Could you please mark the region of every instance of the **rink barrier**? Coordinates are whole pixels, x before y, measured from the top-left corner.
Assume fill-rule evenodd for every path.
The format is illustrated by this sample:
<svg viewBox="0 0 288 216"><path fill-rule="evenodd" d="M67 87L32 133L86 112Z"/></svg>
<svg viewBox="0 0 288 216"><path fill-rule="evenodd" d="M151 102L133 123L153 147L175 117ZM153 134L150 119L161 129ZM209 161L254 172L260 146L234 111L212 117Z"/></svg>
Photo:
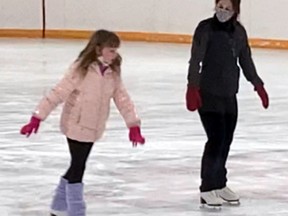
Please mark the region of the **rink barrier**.
<svg viewBox="0 0 288 216"><path fill-rule="evenodd" d="M16 38L20 37L27 38L41 38L42 36L42 30L33 30L29 29L25 30L19 29L0 29L0 37L6 37L11 38L16 37Z"/></svg>
<svg viewBox="0 0 288 216"><path fill-rule="evenodd" d="M192 39L191 35L180 34L162 33L138 32L116 32L122 40L127 41L136 41L155 42L178 43L191 43ZM69 30L46 30L44 34L45 38L62 39L88 39L93 31ZM288 40L268 39L255 38L251 38L249 41L250 45L255 48L285 49L288 49ZM17 37L26 38L43 38L43 30L32 30L28 29L24 30L16 29L0 29L0 37L6 37L13 38Z"/></svg>

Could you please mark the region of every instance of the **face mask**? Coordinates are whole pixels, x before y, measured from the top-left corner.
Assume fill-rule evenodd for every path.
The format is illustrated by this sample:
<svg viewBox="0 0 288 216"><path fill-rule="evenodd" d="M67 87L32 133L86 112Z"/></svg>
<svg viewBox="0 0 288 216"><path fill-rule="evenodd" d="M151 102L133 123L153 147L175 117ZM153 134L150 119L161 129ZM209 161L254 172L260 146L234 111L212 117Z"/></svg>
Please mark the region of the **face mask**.
<svg viewBox="0 0 288 216"><path fill-rule="evenodd" d="M216 7L216 16L220 23L221 21L222 23L226 22L232 18L234 14L234 12L233 11L229 11L218 7Z"/></svg>

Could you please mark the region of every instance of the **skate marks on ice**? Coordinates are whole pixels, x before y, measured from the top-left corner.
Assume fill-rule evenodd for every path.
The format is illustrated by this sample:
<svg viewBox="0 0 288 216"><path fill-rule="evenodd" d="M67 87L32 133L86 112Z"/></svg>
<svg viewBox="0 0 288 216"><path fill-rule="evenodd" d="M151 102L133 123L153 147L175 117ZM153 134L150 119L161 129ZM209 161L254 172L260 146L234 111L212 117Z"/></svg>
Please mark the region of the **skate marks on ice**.
<svg viewBox="0 0 288 216"><path fill-rule="evenodd" d="M150 147L131 150L130 146L126 147L116 144L112 146L104 142L97 144L99 148L93 149L87 168L85 191L88 215L143 216L141 215L162 216L186 215L201 216L219 215L224 216L256 216L260 215L269 216L288 216L287 204L276 187L274 196L272 195L273 189L270 182L259 181L260 187L249 185L244 186L243 173L233 173L231 177L234 187L241 196L241 203L239 207L223 205L220 212L200 208L198 185L199 171L198 162L199 158L190 150L185 151L174 148L165 148L160 143L156 149ZM6 174L10 176L11 181L5 183L5 191L1 185L1 196L0 200L3 205L3 212L9 212L5 215L20 216L33 216L46 215L51 199L53 190L57 181L57 176L65 169L68 157L64 153L66 149L66 145L59 144L49 145L48 141L41 141L41 145L33 147L34 153L41 155L41 159L34 156L32 150L25 149L31 154L24 154L28 162L21 161L11 150L9 159L14 158L14 172L6 170ZM246 158L234 153L231 159L231 166L237 165L239 158L245 164L251 159L259 160L263 155L252 154ZM257 179L262 172L247 172L246 177ZM61 140L58 136L49 138L51 143ZM34 168L28 168L27 162L34 164ZM51 154L55 159L51 161ZM181 146L180 142L175 145Z"/></svg>
<svg viewBox="0 0 288 216"><path fill-rule="evenodd" d="M113 107L105 136L100 142L95 144L87 165L87 172L85 176L85 192L88 216L145 216L208 216L212 215L227 216L288 216L288 192L287 181L288 171L287 124L288 108L286 101L288 97L287 84L288 76L286 72L288 52L268 51L260 50L253 53L256 63L271 97L271 109L264 111L251 85L243 81L239 95L240 114L234 141L228 162L229 174L229 186L241 196L241 206L222 206L221 212L208 212L200 208L199 191L199 181L201 156L205 139L204 133L196 113L191 114L185 110L184 96L186 79L187 63L190 53L190 45L155 44L145 43L124 43L120 50L124 58L123 77L143 121L143 133L146 137L147 142L144 147L133 149L127 139L127 130L118 112ZM28 120L36 102L63 74L68 65L75 58L85 42L79 41L37 40L1 40L0 51L6 54L1 58L0 79L1 102L0 117L3 124L0 133L0 181L0 208L1 216L44 216L48 214L51 198L59 176L64 172L69 163L68 149L65 140L59 132L59 121L60 109L55 110L40 128L38 135L29 139L19 136L19 127Z"/></svg>
<svg viewBox="0 0 288 216"><path fill-rule="evenodd" d="M288 214L287 202L281 196L279 191L275 191L278 197L270 195L274 189L262 190L255 188L251 185L245 187L241 187L242 183L240 177L235 174L231 176L231 182L234 182L233 186L236 187L241 197L241 205L237 206L224 204L221 209L221 212L208 210L200 208L200 204L198 187L199 183L198 180L199 170L197 162L198 158L189 157L193 152L188 150L186 151L177 151L173 148L162 149L140 150L131 154L124 149L117 159L116 153L110 152L110 160L104 152L94 157L99 159L100 164L95 161L93 170L94 175L89 175L87 181L89 184L86 195L89 206L89 211L99 215L141 215L170 216L179 215L208 216L212 215L231 216L256 216L260 215L271 216L283 216ZM268 181L262 187L271 185ZM240 182L232 181L240 178ZM232 158L232 163L237 162ZM243 162L248 162L245 158ZM251 175L252 178L257 176ZM178 146L182 144L177 143Z"/></svg>
<svg viewBox="0 0 288 216"><path fill-rule="evenodd" d="M229 216L261 216L283 216L288 215L287 204L288 203L283 201L267 200L258 200L246 199L242 199L240 205L233 205L226 203L225 202L221 208L213 208L201 207L202 214L200 214L199 215L206 216L214 215ZM194 214L197 216L198 214Z"/></svg>

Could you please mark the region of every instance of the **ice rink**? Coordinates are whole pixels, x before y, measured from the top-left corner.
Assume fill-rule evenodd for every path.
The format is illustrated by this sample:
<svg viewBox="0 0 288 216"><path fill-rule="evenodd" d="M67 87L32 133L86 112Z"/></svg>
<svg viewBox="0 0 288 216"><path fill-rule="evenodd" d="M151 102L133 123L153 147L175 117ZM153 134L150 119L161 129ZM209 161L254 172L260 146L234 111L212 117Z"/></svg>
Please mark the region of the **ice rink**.
<svg viewBox="0 0 288 216"><path fill-rule="evenodd" d="M227 166L229 179L228 186L241 195L241 206L223 206L221 211L213 212L199 208L200 161L206 138L197 113L187 112L185 106L186 77L191 45L179 44L124 42L119 51L123 58L122 76L142 120L142 131L146 139L146 145L134 149L129 141L124 122L113 104L110 117L104 137L95 144L89 159L84 179L85 187L85 196L88 216L215 216L288 216L288 210L288 51L253 49L253 56L259 74L264 81L270 97L270 106L268 110L264 110L258 97L251 84L241 75L239 98L239 119ZM0 117L1 121L0 138L0 216L48 216L50 201L60 175L65 172L69 164L69 156L65 138L59 130L60 105L42 124L38 134L27 138L19 134L20 127L29 120L31 113L38 102L63 75L68 67L86 44L87 40L66 40L0 39L0 95Z"/></svg>

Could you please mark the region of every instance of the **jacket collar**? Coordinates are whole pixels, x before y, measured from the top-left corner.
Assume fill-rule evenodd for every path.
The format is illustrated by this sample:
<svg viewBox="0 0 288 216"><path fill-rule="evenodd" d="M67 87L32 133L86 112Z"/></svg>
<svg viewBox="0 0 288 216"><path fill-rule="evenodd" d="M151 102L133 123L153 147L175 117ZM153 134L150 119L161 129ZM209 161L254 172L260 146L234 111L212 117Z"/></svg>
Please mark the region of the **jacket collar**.
<svg viewBox="0 0 288 216"><path fill-rule="evenodd" d="M112 68L108 65L106 64L104 65L100 62L96 61L91 64L91 65L96 72L102 74L102 75L107 74L109 74L113 72Z"/></svg>

